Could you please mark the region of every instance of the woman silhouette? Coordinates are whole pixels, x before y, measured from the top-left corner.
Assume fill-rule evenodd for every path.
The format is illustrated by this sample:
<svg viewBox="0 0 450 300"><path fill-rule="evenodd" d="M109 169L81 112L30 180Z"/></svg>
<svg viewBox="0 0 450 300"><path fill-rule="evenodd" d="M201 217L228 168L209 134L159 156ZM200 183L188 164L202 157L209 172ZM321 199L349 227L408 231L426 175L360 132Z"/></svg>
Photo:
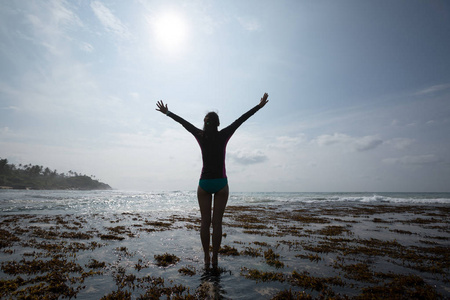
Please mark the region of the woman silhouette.
<svg viewBox="0 0 450 300"><path fill-rule="evenodd" d="M220 248L222 236L222 220L229 194L229 190L225 167L225 154L228 141L239 126L260 109L268 102L268 95L266 92L261 99L259 104L254 107L244 114L230 125L222 130L218 131L218 127L220 124L218 115L212 111L205 116L203 130L197 128L179 116L168 110L168 106L161 100L157 102L157 110L167 115L179 123L195 137L201 148L203 165L197 193L201 214L201 229L200 233L204 254L205 265L208 269L211 262L209 249L210 241L210 230L211 222L213 227L212 244L212 264L215 269L218 263L218 253ZM212 218L211 217L211 209L214 193L214 202Z"/></svg>

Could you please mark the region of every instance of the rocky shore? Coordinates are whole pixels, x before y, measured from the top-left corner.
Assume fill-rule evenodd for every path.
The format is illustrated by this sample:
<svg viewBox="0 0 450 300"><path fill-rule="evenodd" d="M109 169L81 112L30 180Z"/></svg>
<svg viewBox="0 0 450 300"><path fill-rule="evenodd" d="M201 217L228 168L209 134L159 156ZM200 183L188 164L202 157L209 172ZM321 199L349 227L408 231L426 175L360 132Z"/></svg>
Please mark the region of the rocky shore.
<svg viewBox="0 0 450 300"><path fill-rule="evenodd" d="M31 297L39 299L45 295L51 299L67 298L90 299L212 299L297 299L392 299L437 299L449 297L450 241L449 206L398 205L335 205L286 211L265 206L229 206L224 219L224 236L218 270L205 270L202 264L198 214L178 215L161 218L157 215L135 213L79 215L23 214L0 215L1 250L0 299Z"/></svg>

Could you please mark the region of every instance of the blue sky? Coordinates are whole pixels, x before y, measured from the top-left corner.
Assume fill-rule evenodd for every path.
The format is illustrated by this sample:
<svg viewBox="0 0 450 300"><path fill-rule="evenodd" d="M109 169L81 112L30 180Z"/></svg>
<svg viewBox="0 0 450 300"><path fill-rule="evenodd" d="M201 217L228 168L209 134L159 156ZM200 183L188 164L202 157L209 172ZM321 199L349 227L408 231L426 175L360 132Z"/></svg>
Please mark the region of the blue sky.
<svg viewBox="0 0 450 300"><path fill-rule="evenodd" d="M397 0L365 1L218 1L206 0L184 1L1 1L0 8L0 156L15 164L28 163L43 165L62 172L73 171L94 176L118 189L151 190L194 190L201 172L201 155L196 140L176 122L155 111L157 100L168 102L169 109L201 128L204 115L209 111L218 111L224 127L258 103L264 92L269 92L269 103L239 128L228 144L226 165L231 191L406 191L417 192L450 191L450 5L448 1Z"/></svg>

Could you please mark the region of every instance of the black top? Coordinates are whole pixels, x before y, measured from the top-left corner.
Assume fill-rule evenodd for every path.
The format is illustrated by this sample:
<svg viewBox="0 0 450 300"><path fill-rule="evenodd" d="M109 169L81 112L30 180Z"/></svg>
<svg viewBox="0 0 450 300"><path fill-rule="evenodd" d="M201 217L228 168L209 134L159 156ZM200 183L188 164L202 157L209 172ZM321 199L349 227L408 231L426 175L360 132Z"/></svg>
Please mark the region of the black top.
<svg viewBox="0 0 450 300"><path fill-rule="evenodd" d="M260 109L260 105L257 105L244 114L227 127L213 134L209 134L206 138L203 130L197 128L186 120L171 112L167 115L179 123L187 130L194 135L201 149L202 155L203 166L200 179L207 179L226 178L225 160L226 146L229 140L239 126Z"/></svg>

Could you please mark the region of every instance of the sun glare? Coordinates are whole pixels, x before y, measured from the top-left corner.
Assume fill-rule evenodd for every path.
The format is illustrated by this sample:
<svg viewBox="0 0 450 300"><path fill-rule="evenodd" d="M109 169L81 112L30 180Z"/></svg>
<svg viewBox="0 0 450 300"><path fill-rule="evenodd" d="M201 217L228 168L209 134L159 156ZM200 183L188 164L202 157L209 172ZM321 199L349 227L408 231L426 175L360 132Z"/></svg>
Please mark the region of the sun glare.
<svg viewBox="0 0 450 300"><path fill-rule="evenodd" d="M156 39L159 46L163 46L167 50L174 51L178 51L180 46L181 48L186 41L188 33L187 24L182 15L174 12L170 12L161 15L155 20L154 27Z"/></svg>

